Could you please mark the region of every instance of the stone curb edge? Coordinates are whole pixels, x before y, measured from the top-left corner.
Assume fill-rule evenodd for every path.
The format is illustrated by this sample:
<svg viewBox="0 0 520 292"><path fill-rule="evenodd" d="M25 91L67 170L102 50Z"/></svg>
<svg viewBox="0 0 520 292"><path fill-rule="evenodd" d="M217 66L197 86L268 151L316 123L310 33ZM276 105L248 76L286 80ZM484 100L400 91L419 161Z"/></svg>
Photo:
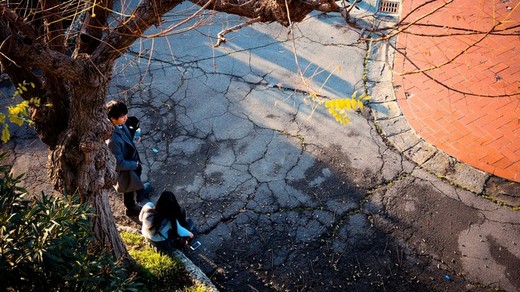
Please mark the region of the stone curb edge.
<svg viewBox="0 0 520 292"><path fill-rule="evenodd" d="M438 149L417 135L406 120L398 104L394 89L392 70L395 55L395 51L389 43L383 42L370 42L368 46L366 67L366 81L368 93L371 97L370 110L375 123L381 136L385 139L406 157L414 162L420 167L453 184L477 194L482 194L487 180L491 175L459 161L455 158ZM388 41L395 45L396 39Z"/></svg>

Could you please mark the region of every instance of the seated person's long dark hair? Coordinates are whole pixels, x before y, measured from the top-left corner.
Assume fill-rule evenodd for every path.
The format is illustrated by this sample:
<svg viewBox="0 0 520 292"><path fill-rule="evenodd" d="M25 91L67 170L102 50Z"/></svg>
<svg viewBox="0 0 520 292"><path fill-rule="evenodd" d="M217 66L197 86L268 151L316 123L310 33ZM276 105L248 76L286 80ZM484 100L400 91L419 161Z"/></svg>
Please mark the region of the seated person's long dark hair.
<svg viewBox="0 0 520 292"><path fill-rule="evenodd" d="M175 196L172 192L168 191L163 191L161 194L156 204L155 209L155 213L152 222L151 228L155 229L156 233L159 232L163 224L164 219L168 219L171 223L173 234L177 234L177 229L176 220L178 220L181 226L187 226L185 213L180 206Z"/></svg>

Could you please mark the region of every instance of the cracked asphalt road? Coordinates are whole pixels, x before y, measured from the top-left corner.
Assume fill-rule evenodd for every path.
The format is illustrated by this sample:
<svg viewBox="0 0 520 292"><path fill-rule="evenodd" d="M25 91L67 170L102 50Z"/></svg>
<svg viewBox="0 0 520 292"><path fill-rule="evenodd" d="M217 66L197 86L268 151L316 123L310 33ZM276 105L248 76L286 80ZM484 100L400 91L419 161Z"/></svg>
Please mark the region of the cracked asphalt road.
<svg viewBox="0 0 520 292"><path fill-rule="evenodd" d="M131 106L130 112L142 121L143 139L139 146L145 166L144 178L151 182L157 191L173 190L199 226L201 249L186 254L222 291L310 291L323 290L366 291L490 291L498 288L513 292L520 289L520 219L517 211L493 203L441 179L408 160L378 134L369 109L350 113L351 122L346 126L339 125L322 107L316 106L308 96L313 92L326 98L350 97L354 90L363 90L363 76L367 45L359 42L357 33L337 25L343 21L340 17L316 15L296 26L294 43L286 29L274 24L255 25L228 36L228 43L214 50L207 35L217 35L220 23L239 24L240 18L214 13L210 25L166 39L141 42L119 61L108 98L125 98ZM13 150L14 172L29 172L29 178L40 183L28 183L30 189L45 188L43 172L34 161L44 164L44 147L31 135L20 129L14 141L2 146ZM113 195L115 218L122 224L138 225L124 216L121 198ZM300 79L292 50L294 45L304 80Z"/></svg>

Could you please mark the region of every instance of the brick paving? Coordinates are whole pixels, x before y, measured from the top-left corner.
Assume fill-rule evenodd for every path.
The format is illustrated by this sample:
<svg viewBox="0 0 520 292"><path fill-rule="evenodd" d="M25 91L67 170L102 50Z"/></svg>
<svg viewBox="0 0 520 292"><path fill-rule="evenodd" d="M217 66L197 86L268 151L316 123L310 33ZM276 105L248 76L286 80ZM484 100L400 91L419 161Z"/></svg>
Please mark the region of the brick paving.
<svg viewBox="0 0 520 292"><path fill-rule="evenodd" d="M520 182L520 1L506 0L485 1L455 0L424 19L399 36L394 69L394 83L399 106L410 125L418 135L439 149L463 162L481 170L512 181ZM403 21L412 21L435 10L446 1L431 1L414 12L412 16L404 18L413 7L418 7L427 1L403 1L402 14Z"/></svg>

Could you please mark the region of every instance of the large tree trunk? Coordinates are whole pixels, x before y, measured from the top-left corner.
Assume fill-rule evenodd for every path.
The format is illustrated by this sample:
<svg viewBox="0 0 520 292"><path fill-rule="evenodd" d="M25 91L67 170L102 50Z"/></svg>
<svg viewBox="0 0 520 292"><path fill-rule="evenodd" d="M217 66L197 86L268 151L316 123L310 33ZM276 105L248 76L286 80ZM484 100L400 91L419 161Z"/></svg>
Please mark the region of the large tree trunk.
<svg viewBox="0 0 520 292"><path fill-rule="evenodd" d="M95 217L92 218L93 224L93 230L95 237L102 246L110 250L116 259L129 259L128 251L122 241L117 229L109 202L108 195L106 190L100 190L100 194L93 195L88 198L89 202L95 209Z"/></svg>
<svg viewBox="0 0 520 292"><path fill-rule="evenodd" d="M108 119L104 107L107 87L110 80L114 62L149 26L157 22L162 14L179 4L182 0L165 1L161 10L147 2L135 9L140 16L130 17L128 22L115 29L99 47L88 46L72 57L44 43L33 26L27 23L12 10L0 2L0 62L14 84L25 82L35 83L35 88L28 87L31 91L22 94L22 98L29 100L36 97L43 103L51 103L50 107L31 105L31 115L41 140L49 146L48 170L53 187L66 195L76 193L80 194L82 201L90 204L94 207L93 232L101 247L108 248L117 259L130 257L118 233L108 200L107 190L112 188L115 181L115 159L104 142L112 134L113 126ZM87 22L86 32L96 38L100 36L94 28L89 30Z"/></svg>
<svg viewBox="0 0 520 292"><path fill-rule="evenodd" d="M104 108L105 100L105 94L108 80L102 79L96 74L85 75L85 79L92 78L101 81L98 87L91 87L98 82L83 82L72 87L70 94L72 95L69 111L69 117L67 128L63 131L55 148L50 151L49 164L50 177L54 188L59 190L65 194L79 193L83 201L88 203L95 208L95 215L92 219L94 235L102 247L109 249L117 259L128 257L128 253L119 236L109 203L107 189L112 188L115 180L115 159L104 141L111 136L113 126L108 119Z"/></svg>

